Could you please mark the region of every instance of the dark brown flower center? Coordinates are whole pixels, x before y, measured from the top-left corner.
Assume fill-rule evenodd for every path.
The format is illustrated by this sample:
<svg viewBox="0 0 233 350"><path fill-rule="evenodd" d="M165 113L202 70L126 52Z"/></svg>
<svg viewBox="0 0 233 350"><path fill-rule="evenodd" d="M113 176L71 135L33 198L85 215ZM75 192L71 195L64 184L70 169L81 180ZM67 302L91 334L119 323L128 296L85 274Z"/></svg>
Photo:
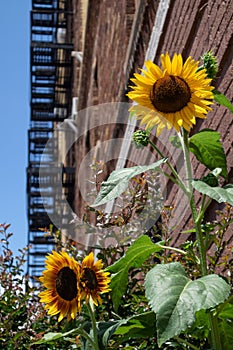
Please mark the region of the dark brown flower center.
<svg viewBox="0 0 233 350"><path fill-rule="evenodd" d="M182 78L175 76L169 75L165 75L164 77L156 81L152 88L150 95L150 98L153 105L158 111L165 113L174 113L180 110L187 105L190 100L191 96L190 88L186 82Z"/></svg>
<svg viewBox="0 0 233 350"><path fill-rule="evenodd" d="M84 268L84 272L82 278L81 277L81 282L83 282L87 288L91 290L95 290L98 286L98 281L95 273L96 272L89 268Z"/></svg>
<svg viewBox="0 0 233 350"><path fill-rule="evenodd" d="M77 295L78 292L77 287L77 280L76 275L74 271L68 267L63 267L58 273L56 280L56 290L60 297L64 299L65 300L70 301L74 299Z"/></svg>

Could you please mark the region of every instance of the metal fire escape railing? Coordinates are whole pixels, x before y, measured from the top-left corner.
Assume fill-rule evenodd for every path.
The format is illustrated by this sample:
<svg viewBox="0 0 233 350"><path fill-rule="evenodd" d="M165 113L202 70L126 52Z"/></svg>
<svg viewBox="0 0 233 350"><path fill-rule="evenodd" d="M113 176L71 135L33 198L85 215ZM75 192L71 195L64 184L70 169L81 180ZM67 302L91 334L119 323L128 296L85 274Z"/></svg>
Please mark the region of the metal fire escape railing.
<svg viewBox="0 0 233 350"><path fill-rule="evenodd" d="M33 278L40 276L44 266L45 255L54 248L54 243L51 237L45 235L41 228L48 228L51 223L49 213L49 211L53 211L55 207L55 200L53 190L53 185L57 180L57 174L56 169L50 167L51 161L56 155L56 138L53 137L53 143L46 151L46 157L42 157L44 150L49 139L53 136L56 125L60 122L69 117L71 111L72 99L71 93L72 83L72 52L73 48L72 39L72 0L32 0L31 21L30 69L31 85L31 104L30 127L28 133L28 156L27 179L27 200L28 222L28 241L29 247L27 267L27 273ZM40 176L40 167L49 170L42 172L47 175ZM43 204L46 202L46 210ZM70 181L70 186L72 186L72 181ZM67 189L67 184L63 184Z"/></svg>

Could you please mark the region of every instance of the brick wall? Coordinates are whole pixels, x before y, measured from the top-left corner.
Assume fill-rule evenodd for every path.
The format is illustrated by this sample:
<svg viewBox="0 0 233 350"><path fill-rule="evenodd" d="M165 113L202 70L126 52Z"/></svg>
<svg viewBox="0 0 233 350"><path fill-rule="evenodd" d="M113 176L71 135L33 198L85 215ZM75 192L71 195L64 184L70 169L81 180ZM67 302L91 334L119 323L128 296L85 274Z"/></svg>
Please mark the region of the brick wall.
<svg viewBox="0 0 233 350"><path fill-rule="evenodd" d="M162 0L158 1L128 1L124 0L116 1L105 0L101 1L90 0L88 10L83 51L83 65L77 69L77 63L75 62L77 74L75 81L74 89L79 97L79 109L82 110L89 106L104 103L126 101L125 93L129 82L129 78L143 64L158 7ZM197 60L205 51L212 50L219 62L219 72L214 85L232 101L233 93L233 60L232 32L233 26L232 16L233 12L233 3L229 0L178 0L171 1L163 28L154 62L159 63L159 55L167 51L172 55L176 52L181 53L185 59L190 55ZM205 121L198 120L193 132L206 128L210 128L220 132L223 144L228 160L229 182L233 182L233 120L232 115L226 108L215 106ZM113 124L103 128L96 128L79 139L76 146L76 169L78 173L81 162L86 153L95 146L98 140L102 141L112 137L112 135L121 136L124 131L124 127L114 125L116 116L112 116ZM177 205L176 195L178 190L168 182L167 189L167 204L172 205ZM76 212L81 215L85 205L79 190L76 185ZM204 174L204 167L198 164L193 157L193 168L197 179ZM132 146L129 153L138 158L138 163L151 160L142 154L138 154ZM85 121L78 120L78 125L85 125L89 130L94 117L86 114ZM74 29L77 47L80 37L77 4L77 21ZM214 203L207 213L207 219L213 218L215 209L223 207ZM176 233L189 222L190 216L188 211ZM232 236L232 226L227 233L230 241ZM173 159L180 160L172 150ZM113 168L113 164L106 170L107 174ZM180 238L178 234L176 244L180 244ZM165 133L164 139L170 135ZM102 118L98 114L95 118ZM167 151L167 145L163 151ZM187 239L183 235L181 239Z"/></svg>
<svg viewBox="0 0 233 350"><path fill-rule="evenodd" d="M226 95L231 102L233 98L233 50L232 41L233 23L232 19L233 9L233 3L229 1L175 1L170 8L165 27L166 29L163 34L155 62L157 63L159 54L168 51L172 54L179 51L185 59L190 55L197 60L205 51L212 50L219 62L219 72L217 78L213 83L215 87ZM225 107L215 106L205 121L198 120L197 125L193 129L193 133L205 128L209 128L220 132L222 141L227 158L228 166L229 182L233 183L233 154L232 150L233 140L233 121L232 114ZM204 167L197 162L194 156L192 161L194 174L198 178L204 175ZM209 209L206 216L206 220L215 218L215 210L224 206L214 202ZM174 188L170 193L168 197L168 203L175 203L176 189ZM189 215L188 212L183 221L184 226L189 223ZM228 229L227 238L232 239L232 226ZM177 245L187 237L177 236Z"/></svg>

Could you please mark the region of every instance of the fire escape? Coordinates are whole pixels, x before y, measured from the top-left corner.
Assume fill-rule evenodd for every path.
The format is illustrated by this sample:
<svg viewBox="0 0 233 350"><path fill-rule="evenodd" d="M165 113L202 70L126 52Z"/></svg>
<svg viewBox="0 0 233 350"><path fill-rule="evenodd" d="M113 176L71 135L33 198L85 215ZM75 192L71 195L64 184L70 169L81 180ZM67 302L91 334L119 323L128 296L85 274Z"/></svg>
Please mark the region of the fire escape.
<svg viewBox="0 0 233 350"><path fill-rule="evenodd" d="M72 106L72 52L73 48L72 41L72 0L32 0L31 21L30 70L31 84L31 104L30 127L28 131L28 156L27 181L28 238L29 249L27 266L29 275L33 278L40 276L44 266L45 255L54 248L54 240L43 232L44 227L48 229L51 223L50 215L56 208L56 202L60 198L55 198L54 185L59 180L56 167L51 167L51 163L57 164L58 145L54 136L56 127L70 115ZM70 175L68 184L64 179L64 188L72 202L74 179L72 164L67 164L67 171ZM39 170L43 168L42 176Z"/></svg>

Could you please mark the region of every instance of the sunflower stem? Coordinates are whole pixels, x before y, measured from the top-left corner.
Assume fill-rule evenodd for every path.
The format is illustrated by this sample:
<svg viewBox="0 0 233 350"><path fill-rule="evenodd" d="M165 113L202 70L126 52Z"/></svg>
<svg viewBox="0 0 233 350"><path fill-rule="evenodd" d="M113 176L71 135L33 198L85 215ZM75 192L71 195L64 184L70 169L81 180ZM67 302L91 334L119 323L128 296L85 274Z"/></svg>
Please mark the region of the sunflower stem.
<svg viewBox="0 0 233 350"><path fill-rule="evenodd" d="M174 182L176 184L178 184L181 189L187 194L187 190L186 187L178 174L170 162L167 159L167 164L175 178L176 179L172 178L169 174L168 178ZM149 143L155 151L159 154L161 158L166 158L165 156L157 147L150 139L149 142ZM164 172L164 173L167 177L167 173Z"/></svg>
<svg viewBox="0 0 233 350"><path fill-rule="evenodd" d="M207 275L207 271L206 254L203 237L202 235L201 224L201 218L198 214L198 212L195 201L194 196L192 184L192 179L193 177L190 157L190 153L188 141L188 133L184 128L181 140L183 150L184 154L184 158L186 170L186 174L188 186L188 195L190 203L190 207L194 223L197 241L198 241L198 245L200 258L200 264L202 276L203 276Z"/></svg>
<svg viewBox="0 0 233 350"><path fill-rule="evenodd" d="M88 303L87 302L87 307L89 312L92 324L93 336L94 344L94 346L92 342L92 345L94 350L99 350L98 337L97 327L96 322L94 311L92 305L90 305L90 299Z"/></svg>
<svg viewBox="0 0 233 350"><path fill-rule="evenodd" d="M172 182L179 186L179 184L177 180L172 176L166 172L159 169L158 171L159 173L163 173L166 177L172 181L174 181Z"/></svg>
<svg viewBox="0 0 233 350"><path fill-rule="evenodd" d="M191 165L190 154L188 139L188 132L183 129L183 135L182 133L183 138L181 140L183 150L186 169L186 173L188 184L188 189L190 202L190 206L194 223L200 258L200 264L202 276L208 275L206 255L206 249L203 238L202 233L201 224L204 214L204 213L211 201L207 201L206 206L203 205L199 215L196 205L194 197L192 182L192 178L193 178ZM222 349L217 321L213 314L209 313L209 318L211 331L211 335L212 345L214 350L222 350Z"/></svg>
<svg viewBox="0 0 233 350"><path fill-rule="evenodd" d="M96 350L98 349L99 350L99 347L97 348L95 343L88 333L83 329L78 329L78 333L86 339L90 344L94 350L96 349Z"/></svg>

